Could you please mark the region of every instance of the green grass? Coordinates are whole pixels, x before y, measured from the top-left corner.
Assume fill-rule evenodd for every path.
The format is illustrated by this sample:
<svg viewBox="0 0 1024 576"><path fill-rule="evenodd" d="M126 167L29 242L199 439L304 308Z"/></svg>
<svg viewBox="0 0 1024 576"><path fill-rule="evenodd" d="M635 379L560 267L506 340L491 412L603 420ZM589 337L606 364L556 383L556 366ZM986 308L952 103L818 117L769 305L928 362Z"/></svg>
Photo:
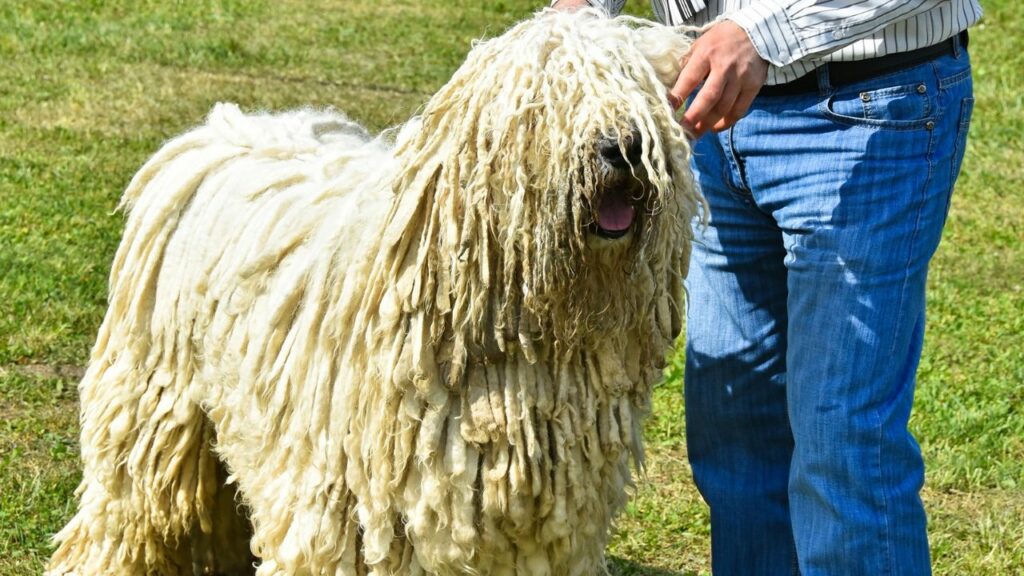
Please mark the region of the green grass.
<svg viewBox="0 0 1024 576"><path fill-rule="evenodd" d="M0 291L0 576L38 573L49 552L48 538L70 515L78 474L75 384L104 309L107 269L120 235L121 217L111 212L131 175L162 141L200 121L216 101L237 101L249 110L334 105L375 130L405 120L455 69L475 37L492 35L532 12L543 0L472 2L467 0L290 2L203 1L167 2L9 0L0 5ZM929 324L913 423L929 465L925 493L937 574L1024 574L1024 79L1024 7L1010 0L990 0L985 21L972 35L977 101L971 139L944 240L934 261L929 286ZM674 358L668 381L656 393L655 414L648 427L649 464L611 550L618 574L657 576L704 574L708 569L708 515L691 482L683 443L680 358Z"/></svg>

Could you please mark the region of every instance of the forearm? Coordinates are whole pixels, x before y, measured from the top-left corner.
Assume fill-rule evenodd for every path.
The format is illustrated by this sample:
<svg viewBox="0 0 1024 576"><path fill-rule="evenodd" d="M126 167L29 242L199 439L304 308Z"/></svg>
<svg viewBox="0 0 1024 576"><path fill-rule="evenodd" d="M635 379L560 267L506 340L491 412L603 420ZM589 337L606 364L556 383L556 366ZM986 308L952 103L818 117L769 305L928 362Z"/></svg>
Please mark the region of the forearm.
<svg viewBox="0 0 1024 576"><path fill-rule="evenodd" d="M760 56L775 66L784 66L801 59L831 53L872 34L892 23L931 9L945 0L864 0L858 3L845 0L821 0L810 2L803 0L764 0L723 16L736 23L746 31Z"/></svg>
<svg viewBox="0 0 1024 576"><path fill-rule="evenodd" d="M616 16L621 12L625 4L626 0L553 0L550 5L555 8L562 9L575 9L581 7L589 6L601 8L611 15Z"/></svg>

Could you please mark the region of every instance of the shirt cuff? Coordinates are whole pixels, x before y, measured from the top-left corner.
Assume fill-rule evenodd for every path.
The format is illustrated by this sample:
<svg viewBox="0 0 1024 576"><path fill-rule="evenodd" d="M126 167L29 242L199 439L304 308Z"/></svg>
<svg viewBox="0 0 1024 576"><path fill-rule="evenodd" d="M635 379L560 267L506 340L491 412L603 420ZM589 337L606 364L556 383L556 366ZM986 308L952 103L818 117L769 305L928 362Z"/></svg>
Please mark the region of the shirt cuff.
<svg viewBox="0 0 1024 576"><path fill-rule="evenodd" d="M739 10L725 14L722 18L732 21L745 30L759 55L775 67L783 67L800 59L807 54L801 45L800 40L787 14L785 5L778 0L766 0L751 4Z"/></svg>

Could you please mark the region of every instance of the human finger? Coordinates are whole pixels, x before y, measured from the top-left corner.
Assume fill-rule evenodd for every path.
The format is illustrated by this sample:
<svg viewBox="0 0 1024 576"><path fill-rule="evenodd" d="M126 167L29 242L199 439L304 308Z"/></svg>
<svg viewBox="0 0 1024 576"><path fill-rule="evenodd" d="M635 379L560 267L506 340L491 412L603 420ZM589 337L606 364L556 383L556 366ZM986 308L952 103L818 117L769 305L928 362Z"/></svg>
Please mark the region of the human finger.
<svg viewBox="0 0 1024 576"><path fill-rule="evenodd" d="M759 91L759 87L752 89L749 88L741 91L732 105L731 110L722 117L713 129L719 131L729 128L745 116Z"/></svg>
<svg viewBox="0 0 1024 576"><path fill-rule="evenodd" d="M709 131L709 127L701 121L695 125L686 128L689 134L691 139L695 139L699 138Z"/></svg>
<svg viewBox="0 0 1024 576"><path fill-rule="evenodd" d="M700 88L684 115L684 122L690 126L695 126L699 123L706 123L710 114L712 113L727 89L727 81L722 74L712 73Z"/></svg>
<svg viewBox="0 0 1024 576"><path fill-rule="evenodd" d="M707 113L701 123L706 126L717 130L720 122L728 115L732 112L734 104L741 93L741 84L735 81L728 81L717 104Z"/></svg>
<svg viewBox="0 0 1024 576"><path fill-rule="evenodd" d="M682 106L683 102L682 100L670 92L666 92L666 96L673 110L678 110Z"/></svg>
<svg viewBox="0 0 1024 576"><path fill-rule="evenodd" d="M710 71L710 63L701 54L691 53L684 62L683 67L673 87L670 92L677 101L684 102L689 95L704 81Z"/></svg>

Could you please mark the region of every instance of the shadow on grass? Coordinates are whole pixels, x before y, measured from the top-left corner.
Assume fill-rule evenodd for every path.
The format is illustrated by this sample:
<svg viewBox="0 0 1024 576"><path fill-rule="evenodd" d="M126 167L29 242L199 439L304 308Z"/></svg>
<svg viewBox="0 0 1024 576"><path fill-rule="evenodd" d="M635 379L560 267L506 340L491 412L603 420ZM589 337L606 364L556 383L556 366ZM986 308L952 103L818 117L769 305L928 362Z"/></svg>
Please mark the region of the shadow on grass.
<svg viewBox="0 0 1024 576"><path fill-rule="evenodd" d="M617 557L612 556L608 558L608 566L611 576L699 576L697 572L688 571L686 572L680 572L647 566L641 564Z"/></svg>

